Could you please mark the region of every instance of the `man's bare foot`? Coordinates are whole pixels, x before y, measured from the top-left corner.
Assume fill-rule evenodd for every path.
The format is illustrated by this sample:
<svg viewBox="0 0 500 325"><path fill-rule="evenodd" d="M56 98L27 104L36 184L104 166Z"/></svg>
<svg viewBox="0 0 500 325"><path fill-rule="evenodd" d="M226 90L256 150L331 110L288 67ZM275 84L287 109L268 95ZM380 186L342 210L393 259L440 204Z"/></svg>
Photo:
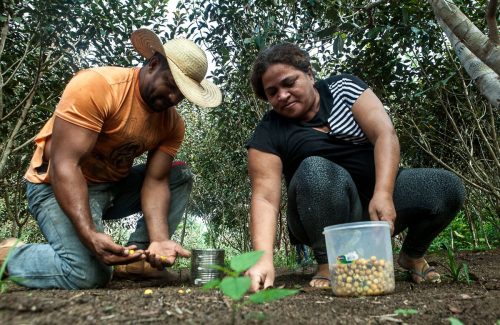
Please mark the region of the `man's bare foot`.
<svg viewBox="0 0 500 325"><path fill-rule="evenodd" d="M328 264L319 264L317 270L316 274L313 277L309 284L311 287L320 288L326 288L331 287L330 274L328 266Z"/></svg>
<svg viewBox="0 0 500 325"><path fill-rule="evenodd" d="M441 279L440 274L436 272L434 268L429 266L427 262L423 257L415 259L410 257L402 252L399 256L398 260L398 264L403 268L409 271L411 275L412 281L418 284L422 282L427 281L434 283L440 283Z"/></svg>

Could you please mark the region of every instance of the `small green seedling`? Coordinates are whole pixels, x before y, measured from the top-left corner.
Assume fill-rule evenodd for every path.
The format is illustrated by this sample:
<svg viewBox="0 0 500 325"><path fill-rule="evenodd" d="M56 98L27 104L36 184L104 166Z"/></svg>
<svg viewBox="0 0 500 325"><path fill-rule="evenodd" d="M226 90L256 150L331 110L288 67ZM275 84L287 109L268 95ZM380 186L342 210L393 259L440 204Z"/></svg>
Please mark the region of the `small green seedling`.
<svg viewBox="0 0 500 325"><path fill-rule="evenodd" d="M218 288L226 296L232 300L231 306L232 312L232 324L235 324L237 310L242 306L250 303L261 304L284 298L284 297L296 294L299 290L275 288L266 289L250 295L246 301L242 302L245 295L250 288L251 284L251 279L247 276L243 276L242 273L249 269L259 261L264 252L262 251L253 251L233 257L230 261L229 267L215 266L213 268L224 272L225 276L222 280L216 279L209 282L204 285L203 289L211 289Z"/></svg>
<svg viewBox="0 0 500 325"><path fill-rule="evenodd" d="M462 281L462 280L468 284L471 284L471 279L470 279L468 267L466 263L458 263L454 252L452 248L443 243L441 246L446 251L448 259L448 265L444 267L446 267L453 281L456 282Z"/></svg>
<svg viewBox="0 0 500 325"><path fill-rule="evenodd" d="M448 320L450 321L450 325L465 325L458 319L453 317L449 317Z"/></svg>
<svg viewBox="0 0 500 325"><path fill-rule="evenodd" d="M418 313L418 311L414 309L396 309L393 313L399 316L402 316L413 315Z"/></svg>
<svg viewBox="0 0 500 325"><path fill-rule="evenodd" d="M2 279L1 278L5 271L7 266L7 264L11 257L11 253L13 249L18 245L19 239L17 239L14 245L9 250L6 258L0 267L0 294L2 294L6 292L8 288L8 284L10 283L21 282L24 280L23 279L18 277L12 277L12 276Z"/></svg>

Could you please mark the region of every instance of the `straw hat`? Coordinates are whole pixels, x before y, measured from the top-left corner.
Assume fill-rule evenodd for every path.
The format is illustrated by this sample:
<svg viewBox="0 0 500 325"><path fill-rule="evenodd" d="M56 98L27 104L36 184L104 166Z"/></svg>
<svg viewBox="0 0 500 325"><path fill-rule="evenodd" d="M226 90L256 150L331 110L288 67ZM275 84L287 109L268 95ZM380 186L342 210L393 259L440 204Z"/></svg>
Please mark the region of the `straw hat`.
<svg viewBox="0 0 500 325"><path fill-rule="evenodd" d="M131 36L131 41L137 52L147 59L151 58L156 51L162 54L167 60L174 79L177 86L184 96L191 102L202 107L214 107L220 105L222 99L222 95L218 87L210 81L204 79L207 71L208 64L205 52L192 41L185 39L173 39L162 45L161 41L155 33L145 28L141 28L133 32Z"/></svg>

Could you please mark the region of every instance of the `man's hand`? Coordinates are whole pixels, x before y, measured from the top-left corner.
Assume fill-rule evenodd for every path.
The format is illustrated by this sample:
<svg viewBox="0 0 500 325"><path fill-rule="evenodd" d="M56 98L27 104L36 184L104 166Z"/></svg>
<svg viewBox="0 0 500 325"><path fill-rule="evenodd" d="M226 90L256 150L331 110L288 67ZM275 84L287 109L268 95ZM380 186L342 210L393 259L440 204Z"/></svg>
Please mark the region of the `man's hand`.
<svg viewBox="0 0 500 325"><path fill-rule="evenodd" d="M275 278L275 269L272 260L262 260L245 272L245 275L249 276L251 280L251 284L250 291L252 292L256 292L262 289L266 289L273 286Z"/></svg>
<svg viewBox="0 0 500 325"><path fill-rule="evenodd" d="M388 194L384 193L379 193L375 192L370 202L369 207L369 213L371 221L386 221L390 224L391 237L394 232L394 225L396 217L396 213L392 196Z"/></svg>
<svg viewBox="0 0 500 325"><path fill-rule="evenodd" d="M116 244L110 236L104 233L96 232L92 232L92 234L85 236L87 240L83 242L94 254L98 259L106 265L128 264L146 258L143 250L136 250L136 246L133 245L126 247Z"/></svg>
<svg viewBox="0 0 500 325"><path fill-rule="evenodd" d="M175 262L177 256L179 256L187 258L191 256L191 252L183 248L181 245L174 241L170 240L163 241L155 241L151 242L146 252L146 259L151 265L151 266L161 270L168 266L172 266Z"/></svg>

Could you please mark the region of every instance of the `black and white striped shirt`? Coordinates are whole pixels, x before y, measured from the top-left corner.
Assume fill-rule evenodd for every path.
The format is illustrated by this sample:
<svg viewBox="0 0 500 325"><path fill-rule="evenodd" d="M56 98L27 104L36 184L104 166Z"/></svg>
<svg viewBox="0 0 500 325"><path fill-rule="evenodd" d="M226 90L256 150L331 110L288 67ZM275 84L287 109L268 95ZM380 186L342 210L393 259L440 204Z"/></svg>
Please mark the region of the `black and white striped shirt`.
<svg viewBox="0 0 500 325"><path fill-rule="evenodd" d="M247 143L246 147L273 154L280 157L283 167L283 173L288 184L302 161L307 157L316 156L325 158L345 168L351 175L363 200L370 200L375 182L375 172L373 152L373 146L367 139L365 135L356 122L351 111L353 104L368 86L357 77L349 75L337 75L316 82L315 87L320 95L320 109L314 118L308 121L302 121L286 118L272 110L265 114ZM331 130L329 133L319 131L317 127L330 126Z"/></svg>
<svg viewBox="0 0 500 325"><path fill-rule="evenodd" d="M330 136L356 144L367 143L368 139L358 124L355 120L351 110L354 103L358 98L368 87L365 83L355 76L349 75L333 76L324 80L327 84L330 94L320 94L320 96L331 95L331 101L328 106L329 115L327 120L330 128ZM324 88L318 87L319 92Z"/></svg>

